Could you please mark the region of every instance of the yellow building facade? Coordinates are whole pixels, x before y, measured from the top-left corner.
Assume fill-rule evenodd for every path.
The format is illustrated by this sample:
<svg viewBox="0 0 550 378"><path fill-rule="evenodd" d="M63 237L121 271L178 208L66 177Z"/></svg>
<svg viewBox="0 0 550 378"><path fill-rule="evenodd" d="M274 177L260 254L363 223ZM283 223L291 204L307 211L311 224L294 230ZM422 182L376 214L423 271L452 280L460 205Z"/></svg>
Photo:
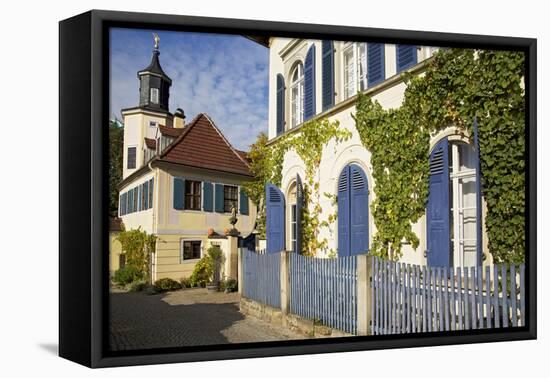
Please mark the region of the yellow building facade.
<svg viewBox="0 0 550 378"><path fill-rule="evenodd" d="M173 115L168 109L169 88L172 82L160 66L158 50L154 50L151 65L138 73L140 84L140 106L122 110L124 128L123 179L119 186L119 216L126 230L140 229L157 236L156 248L151 257L151 272L153 281L166 277L178 280L190 276L196 264L211 244L219 244L224 254L230 254L230 243L225 235L232 227L229 221L233 211L237 218L236 228L244 238L252 233L255 226L256 208L243 189L243 184L252 178L245 152L235 149L207 114L201 113L186 124L184 111L178 108ZM113 238L110 262L112 272L118 268Z"/></svg>

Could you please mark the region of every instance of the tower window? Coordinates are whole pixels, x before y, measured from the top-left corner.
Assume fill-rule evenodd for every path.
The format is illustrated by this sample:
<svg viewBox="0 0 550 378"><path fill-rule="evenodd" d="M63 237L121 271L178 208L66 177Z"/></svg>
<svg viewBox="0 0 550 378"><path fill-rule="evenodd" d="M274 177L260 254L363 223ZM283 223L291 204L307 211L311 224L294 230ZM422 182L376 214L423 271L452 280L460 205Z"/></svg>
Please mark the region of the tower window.
<svg viewBox="0 0 550 378"><path fill-rule="evenodd" d="M151 103L156 104L160 103L159 102L159 89L157 88L151 88L150 91L150 99Z"/></svg>
<svg viewBox="0 0 550 378"><path fill-rule="evenodd" d="M136 167L136 147L128 147L127 154L127 169L135 169Z"/></svg>

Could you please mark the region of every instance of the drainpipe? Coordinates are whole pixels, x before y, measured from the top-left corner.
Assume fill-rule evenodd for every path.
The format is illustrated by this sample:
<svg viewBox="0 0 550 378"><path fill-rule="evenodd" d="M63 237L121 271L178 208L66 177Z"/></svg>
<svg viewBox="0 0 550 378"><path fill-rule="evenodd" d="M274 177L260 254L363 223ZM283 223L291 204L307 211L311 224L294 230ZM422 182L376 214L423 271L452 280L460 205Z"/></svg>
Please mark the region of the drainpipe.
<svg viewBox="0 0 550 378"><path fill-rule="evenodd" d="M152 234L156 235L158 231L156 221L156 209L154 205L156 203L158 203L158 199L155 198L155 191L156 193L159 186L157 170L153 170L153 168L151 165L152 160L150 160L147 165L150 170L154 172L154 185L152 213ZM155 244L155 250L152 257L151 262L152 266L151 273L151 284L155 282L156 280L157 255L156 252L156 242Z"/></svg>

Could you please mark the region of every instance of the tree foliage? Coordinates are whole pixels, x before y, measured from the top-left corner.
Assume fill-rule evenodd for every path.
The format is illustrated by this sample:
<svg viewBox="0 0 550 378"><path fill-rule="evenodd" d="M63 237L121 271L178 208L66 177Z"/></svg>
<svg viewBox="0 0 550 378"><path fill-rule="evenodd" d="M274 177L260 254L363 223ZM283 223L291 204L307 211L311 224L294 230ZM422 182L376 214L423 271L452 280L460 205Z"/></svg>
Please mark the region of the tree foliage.
<svg viewBox="0 0 550 378"><path fill-rule="evenodd" d="M111 120L109 123L109 212L111 217L116 217L118 213L119 194L118 189L118 185L122 179L123 149L123 128L117 120Z"/></svg>

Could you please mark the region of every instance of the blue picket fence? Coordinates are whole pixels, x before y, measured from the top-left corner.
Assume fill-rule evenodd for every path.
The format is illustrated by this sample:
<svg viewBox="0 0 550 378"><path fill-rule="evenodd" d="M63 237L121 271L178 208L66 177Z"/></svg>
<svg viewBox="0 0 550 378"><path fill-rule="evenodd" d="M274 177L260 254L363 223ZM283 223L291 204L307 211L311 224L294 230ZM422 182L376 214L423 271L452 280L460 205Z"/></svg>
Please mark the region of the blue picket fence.
<svg viewBox="0 0 550 378"><path fill-rule="evenodd" d="M464 268L437 268L392 262L375 257L372 261L372 270L371 287L372 295L371 330L372 334L390 334L494 328L525 326L525 265L500 265Z"/></svg>
<svg viewBox="0 0 550 378"><path fill-rule="evenodd" d="M327 326L352 334L356 334L357 326L357 260L356 256L334 258L336 259L306 257L295 253L290 253L290 312L303 317L316 320Z"/></svg>
<svg viewBox="0 0 550 378"><path fill-rule="evenodd" d="M276 308L281 308L280 281L280 263L281 257L280 253L268 254L262 252L258 253L247 249L243 249L243 259L242 263L243 275L243 282L242 295L247 298L263 303Z"/></svg>

